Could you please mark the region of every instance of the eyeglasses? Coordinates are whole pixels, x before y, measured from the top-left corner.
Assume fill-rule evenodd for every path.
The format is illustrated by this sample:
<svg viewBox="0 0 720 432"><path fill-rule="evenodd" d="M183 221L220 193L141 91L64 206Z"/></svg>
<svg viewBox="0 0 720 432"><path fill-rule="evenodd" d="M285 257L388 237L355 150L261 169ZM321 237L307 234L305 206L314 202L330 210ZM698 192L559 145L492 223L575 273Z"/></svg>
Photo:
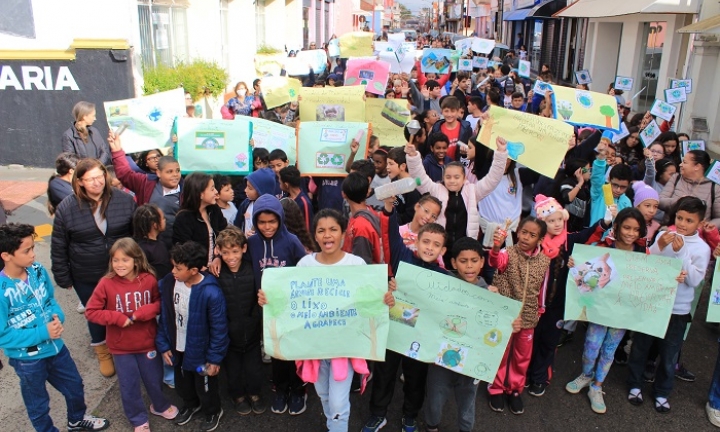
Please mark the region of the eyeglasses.
<svg viewBox="0 0 720 432"><path fill-rule="evenodd" d="M616 183L612 183L611 181L611 185L612 189L620 191L624 191L627 190L628 186L626 185L620 185Z"/></svg>
<svg viewBox="0 0 720 432"><path fill-rule="evenodd" d="M426 208L422 205L420 205L421 209L425 212L425 214L429 216L431 219L436 220L439 216L432 213Z"/></svg>
<svg viewBox="0 0 720 432"><path fill-rule="evenodd" d="M104 182L105 178L105 174L94 177L88 178L81 178L81 182L82 181L85 183L100 183Z"/></svg>

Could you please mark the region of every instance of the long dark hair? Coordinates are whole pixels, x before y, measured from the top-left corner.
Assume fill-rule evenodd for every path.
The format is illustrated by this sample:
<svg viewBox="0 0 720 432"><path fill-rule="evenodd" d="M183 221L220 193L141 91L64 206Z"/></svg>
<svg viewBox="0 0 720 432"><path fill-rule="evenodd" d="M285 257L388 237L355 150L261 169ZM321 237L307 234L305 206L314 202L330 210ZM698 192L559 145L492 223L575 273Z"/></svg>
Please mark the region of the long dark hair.
<svg viewBox="0 0 720 432"><path fill-rule="evenodd" d="M300 241L306 249L317 252L319 248L314 239L314 236L311 236L307 229L300 209L296 202L292 198L286 197L280 200L280 202L283 208L285 225L289 232L295 235Z"/></svg>
<svg viewBox="0 0 720 432"><path fill-rule="evenodd" d="M613 230L617 239L620 233L619 229L624 221L631 218L636 220L638 222L640 229L640 238L645 238L647 235L647 223L641 212L637 208L633 207L629 207L622 210L618 213L613 222Z"/></svg>
<svg viewBox="0 0 720 432"><path fill-rule="evenodd" d="M210 175L202 172L193 172L185 178L182 191L181 211L199 212L201 204L201 194L207 187L212 178Z"/></svg>
<svg viewBox="0 0 720 432"><path fill-rule="evenodd" d="M151 154L156 152L158 156L163 157L162 152L158 149L151 149L153 150L142 151L138 156L137 164L139 168L146 172L155 174L150 169L147 164L147 157Z"/></svg>

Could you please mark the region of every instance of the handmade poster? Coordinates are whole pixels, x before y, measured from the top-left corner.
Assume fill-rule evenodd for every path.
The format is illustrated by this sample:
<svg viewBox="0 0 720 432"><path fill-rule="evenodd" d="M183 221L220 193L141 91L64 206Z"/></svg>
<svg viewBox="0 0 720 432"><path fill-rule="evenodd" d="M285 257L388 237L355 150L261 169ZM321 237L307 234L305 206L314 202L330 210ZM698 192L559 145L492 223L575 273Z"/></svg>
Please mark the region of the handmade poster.
<svg viewBox="0 0 720 432"><path fill-rule="evenodd" d="M299 89L303 86L299 80L292 78L278 76L276 77L264 77L261 82L263 93L263 97L267 108L270 109L292 102L297 102Z"/></svg>
<svg viewBox="0 0 720 432"><path fill-rule="evenodd" d="M284 68L288 76L305 76L309 74L310 70L310 66L307 60L296 56L297 57L286 57L284 60Z"/></svg>
<svg viewBox="0 0 720 432"><path fill-rule="evenodd" d="M395 73L401 73L403 72L410 73L415 63L415 56L416 52L414 47L410 44L405 43L397 47L392 46L389 42L375 42L375 50L379 59L390 64L390 72Z"/></svg>
<svg viewBox="0 0 720 432"><path fill-rule="evenodd" d="M578 84L588 84L592 83L592 79L590 74L588 70L580 70L575 72L576 79Z"/></svg>
<svg viewBox="0 0 720 432"><path fill-rule="evenodd" d="M496 42L492 39L474 38L471 46L473 51L479 53L484 54L488 54L492 52L495 47Z"/></svg>
<svg viewBox="0 0 720 432"><path fill-rule="evenodd" d="M666 102L671 104L685 102L687 99L687 94L683 88L673 88L664 90L665 98Z"/></svg>
<svg viewBox="0 0 720 432"><path fill-rule="evenodd" d="M296 143L297 139L296 134L296 129L282 124L260 118L256 118L249 116L236 116L234 121L249 123L250 131L250 138L253 142L254 148L264 148L270 151L277 149L283 150L286 154L291 165L295 164L297 159L296 152L297 148Z"/></svg>
<svg viewBox="0 0 720 432"><path fill-rule="evenodd" d="M451 59L452 55L452 50L446 49L425 49L421 59L421 71L424 73L434 73L445 74L449 72L452 61Z"/></svg>
<svg viewBox="0 0 720 432"><path fill-rule="evenodd" d="M656 99L651 108L650 113L657 117L664 119L662 120L670 121L672 118L676 110L675 106L661 100Z"/></svg>
<svg viewBox="0 0 720 432"><path fill-rule="evenodd" d="M715 183L720 184L720 161L717 161L713 160L712 163L708 169L705 174L705 177L714 182Z"/></svg>
<svg viewBox="0 0 720 432"><path fill-rule="evenodd" d="M281 71L287 57L285 53L267 54L256 53L254 61L255 63L256 75L260 77L275 76L280 76Z"/></svg>
<svg viewBox="0 0 720 432"><path fill-rule="evenodd" d="M550 178L554 178L568 148L568 143L575 129L570 125L564 122L495 106L491 106L488 111L490 118L482 124L478 140L485 146L495 150L497 136L503 137L508 143L507 148L510 158L531 169Z"/></svg>
<svg viewBox="0 0 720 432"><path fill-rule="evenodd" d="M682 154L683 156L690 151L695 150L701 150L705 151L706 149L704 140L687 140L681 141L682 149Z"/></svg>
<svg viewBox="0 0 720 432"><path fill-rule="evenodd" d="M369 137L369 124L364 122L308 121L310 122L300 122L298 131L297 148L297 166L303 176L316 175L326 177L343 177L347 175L345 164L351 152L350 147L351 141L357 139L360 145L356 158L358 160L367 157L367 153Z"/></svg>
<svg viewBox="0 0 720 432"><path fill-rule="evenodd" d="M352 33L347 33L339 37L340 57L343 58L372 56L373 52L372 44L373 44L373 32L350 32Z"/></svg>
<svg viewBox="0 0 720 432"><path fill-rule="evenodd" d="M388 80L390 72L390 64L384 61L369 59L358 59L354 58L347 61L347 67L344 82L344 86L363 86L365 91L384 96L384 92L387 87Z"/></svg>
<svg viewBox="0 0 720 432"><path fill-rule="evenodd" d="M459 61L459 65L458 70L461 71L472 71L473 67L473 63L472 59L460 59Z"/></svg>
<svg viewBox="0 0 720 432"><path fill-rule="evenodd" d="M480 57L476 56L477 57L473 57L473 68L475 68L484 69L488 67L488 59L484 57Z"/></svg>
<svg viewBox="0 0 720 432"><path fill-rule="evenodd" d="M688 79L684 80L671 80L671 88L684 88L687 94L692 93L692 81L691 79Z"/></svg>
<svg viewBox="0 0 720 432"><path fill-rule="evenodd" d="M389 327L388 307L383 300L388 288L386 265L370 265L366 266L334 266L267 268L263 273L263 290L268 302L263 308L263 328L265 352L272 357L284 360L298 360L344 358L357 358L384 361Z"/></svg>
<svg viewBox="0 0 720 432"><path fill-rule="evenodd" d="M460 279L401 262L396 277L395 306L390 309L390 329L387 348L398 353L425 363L431 363L486 382L492 382L496 374L512 332L512 322L520 313L521 303L466 282Z"/></svg>
<svg viewBox="0 0 720 432"><path fill-rule="evenodd" d="M339 40L336 38L332 39L328 42L328 56L331 57L339 57L340 55Z"/></svg>
<svg viewBox="0 0 720 432"><path fill-rule="evenodd" d="M545 92L549 90L552 90L552 86L550 84L546 83L545 82L538 79L535 82L533 89L534 94L545 96Z"/></svg>
<svg viewBox="0 0 720 432"><path fill-rule="evenodd" d="M636 331L661 338L665 335L674 304L678 283L675 279L682 271L682 261L678 259L655 255L577 244L573 251L574 267L570 269L566 287L565 319L591 322L600 325Z"/></svg>
<svg viewBox="0 0 720 432"><path fill-rule="evenodd" d="M452 71L457 71L459 67L459 63L461 56L462 58L463 52L460 50L451 50L450 57Z"/></svg>
<svg viewBox="0 0 720 432"><path fill-rule="evenodd" d="M299 105L300 115L300 120L305 122L312 121L342 121L361 122L365 121L365 111L364 96L365 88L361 86L345 86L341 87L331 87L319 88L303 87L299 90L302 101Z"/></svg>
<svg viewBox="0 0 720 432"><path fill-rule="evenodd" d="M488 60L487 65L487 67L494 67L497 65L495 64L500 62L497 62L496 62L492 60Z"/></svg>
<svg viewBox="0 0 720 432"><path fill-rule="evenodd" d="M630 91L632 88L634 80L633 78L627 77L617 76L613 87L614 89L626 91Z"/></svg>
<svg viewBox="0 0 720 432"><path fill-rule="evenodd" d="M327 53L322 49L318 49L314 50L301 50L296 53L296 58L308 65L312 68L313 72L317 75L324 73L327 67Z"/></svg>
<svg viewBox="0 0 720 432"><path fill-rule="evenodd" d="M518 75L521 77L526 78L530 78L530 74L531 64L529 61L521 60L519 60L518 69Z"/></svg>
<svg viewBox="0 0 720 432"><path fill-rule="evenodd" d="M660 128L657 123L653 118L648 124L640 133L639 136L641 141L646 148L650 146L661 133Z"/></svg>
<svg viewBox="0 0 720 432"><path fill-rule="evenodd" d="M239 121L231 121L220 119L194 119L180 117L177 123L177 130L178 142L175 156L179 162L183 174L188 174L196 171L232 175L248 175L252 169L252 161L249 141L251 132L250 123Z"/></svg>
<svg viewBox="0 0 720 432"><path fill-rule="evenodd" d="M612 141L613 143L617 143L624 138L630 135L629 131L625 123L626 122L621 122L620 126L622 130L618 133L614 133L613 136Z"/></svg>
<svg viewBox="0 0 720 432"><path fill-rule="evenodd" d="M401 99L390 99L368 98L365 102L366 123L372 123L372 134L378 137L380 141L383 145L396 146L404 145L406 141L404 137L404 127L410 120L410 111L407 100Z"/></svg>
<svg viewBox="0 0 720 432"><path fill-rule="evenodd" d="M471 49L472 43L472 39L474 38L464 38L466 39L461 39L456 41L454 44L455 48L460 50L464 52L466 52Z"/></svg>
<svg viewBox="0 0 720 432"><path fill-rule="evenodd" d="M553 114L555 118L577 126L590 126L603 128L616 132L620 132L620 118L615 97L607 94L582 90L553 84L552 89Z"/></svg>
<svg viewBox="0 0 720 432"><path fill-rule="evenodd" d="M116 130L122 126L126 127L122 137L122 146L126 153L131 153L154 149L161 149L172 145L171 137L173 125L176 118L185 116L184 90L180 88L143 97L114 101L104 102L104 107L108 124L112 130Z"/></svg>

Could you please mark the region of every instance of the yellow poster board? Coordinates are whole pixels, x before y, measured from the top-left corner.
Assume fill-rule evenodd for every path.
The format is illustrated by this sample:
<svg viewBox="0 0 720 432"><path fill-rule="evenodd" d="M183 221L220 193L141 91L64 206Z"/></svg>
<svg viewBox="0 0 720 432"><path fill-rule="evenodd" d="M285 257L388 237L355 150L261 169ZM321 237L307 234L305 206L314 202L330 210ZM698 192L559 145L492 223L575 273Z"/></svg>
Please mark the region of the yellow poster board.
<svg viewBox="0 0 720 432"><path fill-rule="evenodd" d="M261 82L261 86L266 107L269 109L292 102L297 102L302 83L298 79L283 77L264 77Z"/></svg>
<svg viewBox="0 0 720 432"><path fill-rule="evenodd" d="M492 149L496 149L496 137L503 137L508 143L507 148L510 158L527 167L549 178L554 178L560 165L563 160L568 149L568 143L574 131L573 126L558 120L538 116L518 111L492 106L488 111L490 118L483 123L478 140L484 145Z"/></svg>
<svg viewBox="0 0 720 432"><path fill-rule="evenodd" d="M365 105L364 96L365 90L363 86L350 86L346 87L328 87L320 88L302 87L300 90L300 101L299 105L300 113L300 120L304 122L315 121L334 121L357 122L365 122Z"/></svg>
<svg viewBox="0 0 720 432"><path fill-rule="evenodd" d="M379 138L381 145L396 146L404 145L406 142L403 132L404 127L410 120L410 108L407 100L399 99L390 99L368 98L365 103L365 116L366 122L371 123L373 128L372 133Z"/></svg>
<svg viewBox="0 0 720 432"><path fill-rule="evenodd" d="M281 71L286 57L286 53L266 54L255 53L254 62L257 76L280 76Z"/></svg>
<svg viewBox="0 0 720 432"><path fill-rule="evenodd" d="M341 58L359 57L366 57L373 56L373 32L350 32L352 33L347 33L339 37L340 55Z"/></svg>
<svg viewBox="0 0 720 432"><path fill-rule="evenodd" d="M618 113L616 97L607 94L588 91L556 85L552 85L553 117L576 126L592 126L611 130L615 132L620 132L620 118Z"/></svg>

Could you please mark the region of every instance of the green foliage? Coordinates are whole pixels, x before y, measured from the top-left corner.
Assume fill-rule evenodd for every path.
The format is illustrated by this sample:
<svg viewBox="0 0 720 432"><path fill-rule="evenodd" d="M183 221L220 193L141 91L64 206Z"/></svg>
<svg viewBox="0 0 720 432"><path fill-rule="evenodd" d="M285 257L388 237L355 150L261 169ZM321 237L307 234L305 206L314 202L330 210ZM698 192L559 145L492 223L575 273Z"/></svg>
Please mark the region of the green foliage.
<svg viewBox="0 0 720 432"><path fill-rule="evenodd" d="M607 105L604 105L600 107L600 113L603 115L607 117L610 117L615 115L615 113L612 107Z"/></svg>
<svg viewBox="0 0 720 432"><path fill-rule="evenodd" d="M256 53L261 54L277 54L282 52L281 50L271 46L262 44L258 47Z"/></svg>
<svg viewBox="0 0 720 432"><path fill-rule="evenodd" d="M147 95L182 87L193 96L194 101L201 98L207 90L214 98L224 94L226 85L229 79L228 73L215 63L202 60L194 60L189 63L182 62L174 67L170 67L163 65L153 68L145 68L144 73L144 80L143 93Z"/></svg>

